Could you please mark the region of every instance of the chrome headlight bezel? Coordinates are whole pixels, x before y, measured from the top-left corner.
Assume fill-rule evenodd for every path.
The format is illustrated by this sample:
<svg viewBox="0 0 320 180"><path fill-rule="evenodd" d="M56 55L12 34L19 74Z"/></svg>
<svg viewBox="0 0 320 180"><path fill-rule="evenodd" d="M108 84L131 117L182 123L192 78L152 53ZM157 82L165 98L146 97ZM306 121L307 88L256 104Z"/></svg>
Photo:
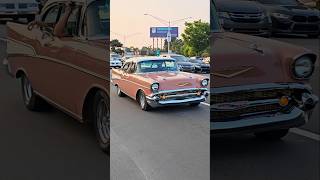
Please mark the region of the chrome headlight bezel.
<svg viewBox="0 0 320 180"><path fill-rule="evenodd" d="M310 56L305 55L300 57L295 60L292 66L292 72L296 80L297 79L310 79L313 73L315 68L314 66L314 62ZM304 68L306 69L303 69Z"/></svg>
<svg viewBox="0 0 320 180"><path fill-rule="evenodd" d="M158 83L153 83L153 85L152 83L150 87L152 92L158 92L159 90L160 84Z"/></svg>
<svg viewBox="0 0 320 180"><path fill-rule="evenodd" d="M203 79L200 83L201 86L203 87L207 87L209 84L209 79Z"/></svg>

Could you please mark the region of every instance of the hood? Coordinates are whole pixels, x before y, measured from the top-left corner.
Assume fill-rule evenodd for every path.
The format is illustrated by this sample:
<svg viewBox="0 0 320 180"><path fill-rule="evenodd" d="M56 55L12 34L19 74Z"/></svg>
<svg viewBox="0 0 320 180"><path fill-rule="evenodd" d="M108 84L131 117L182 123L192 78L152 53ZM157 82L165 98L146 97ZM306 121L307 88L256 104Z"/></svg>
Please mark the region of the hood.
<svg viewBox="0 0 320 180"><path fill-rule="evenodd" d="M181 62L177 62L177 64L184 66L190 66L194 65L190 62L183 62L179 61Z"/></svg>
<svg viewBox="0 0 320 180"><path fill-rule="evenodd" d="M200 81L205 78L201 76L188 73L180 72L176 71L178 72L169 72L151 73L143 74L142 76L146 78L152 79L154 81L160 83L160 90L172 90L176 89L195 88L200 88Z"/></svg>
<svg viewBox="0 0 320 180"><path fill-rule="evenodd" d="M227 12L246 13L259 13L264 12L264 10L261 5L255 2L247 1L228 0L217 0L216 3L217 8L219 12Z"/></svg>
<svg viewBox="0 0 320 180"><path fill-rule="evenodd" d="M213 87L218 87L239 85L243 85L264 83L293 82L291 74L290 66L293 61L293 57L297 57L297 56L307 52L305 49L288 44L268 39L233 33L218 33L218 36L212 34L211 42L213 46L211 53L213 61L211 61L211 67L213 67L213 74L211 74L211 79L213 79Z"/></svg>
<svg viewBox="0 0 320 180"><path fill-rule="evenodd" d="M312 8L302 5L265 5L266 9L268 9L272 12L286 13L290 15L297 15L314 16L318 16L320 15L320 11L314 8Z"/></svg>

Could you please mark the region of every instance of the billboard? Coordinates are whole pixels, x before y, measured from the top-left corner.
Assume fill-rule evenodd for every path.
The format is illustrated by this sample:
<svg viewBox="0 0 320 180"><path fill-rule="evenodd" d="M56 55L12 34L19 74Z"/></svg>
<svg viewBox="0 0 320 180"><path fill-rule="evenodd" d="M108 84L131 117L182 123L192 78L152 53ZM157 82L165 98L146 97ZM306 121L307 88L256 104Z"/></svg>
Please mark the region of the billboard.
<svg viewBox="0 0 320 180"><path fill-rule="evenodd" d="M166 38L167 36L168 31L169 27L151 27L150 30L150 37L153 38ZM173 38L177 38L179 36L178 31L178 27L170 27L171 37Z"/></svg>

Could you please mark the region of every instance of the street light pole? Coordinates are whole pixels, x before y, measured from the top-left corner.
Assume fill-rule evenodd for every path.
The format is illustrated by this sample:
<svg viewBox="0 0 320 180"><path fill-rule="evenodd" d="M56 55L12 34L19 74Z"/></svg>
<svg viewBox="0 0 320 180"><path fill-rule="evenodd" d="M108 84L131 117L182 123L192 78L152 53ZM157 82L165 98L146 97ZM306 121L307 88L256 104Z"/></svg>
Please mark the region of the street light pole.
<svg viewBox="0 0 320 180"><path fill-rule="evenodd" d="M170 50L171 36L171 24L170 19L168 25L169 25L168 28L167 36L168 48L168 54L170 54Z"/></svg>

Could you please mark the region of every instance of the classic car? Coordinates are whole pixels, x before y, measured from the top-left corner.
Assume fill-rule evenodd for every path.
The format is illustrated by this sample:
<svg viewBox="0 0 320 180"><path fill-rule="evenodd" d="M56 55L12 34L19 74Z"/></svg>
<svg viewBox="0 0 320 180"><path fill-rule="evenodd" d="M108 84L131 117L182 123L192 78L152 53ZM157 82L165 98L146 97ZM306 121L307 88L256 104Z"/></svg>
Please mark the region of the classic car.
<svg viewBox="0 0 320 180"><path fill-rule="evenodd" d="M287 34L291 33L296 34L305 34L312 38L318 37L320 34L320 11L314 8L309 7L301 3L297 0L255 0L262 4L266 10L267 10L271 17L272 23L272 33L283 33Z"/></svg>
<svg viewBox="0 0 320 180"><path fill-rule="evenodd" d="M210 123L212 135L244 132L253 133L258 137L264 139L278 139L285 136L290 128L301 126L307 122L311 115L313 109L318 101L318 97L312 93L312 89L308 82L313 73L317 55L308 49L277 41L259 37L227 32L223 31L219 23L214 1L211 0L211 60L211 67L213 67L210 75L213 80L210 91L211 113Z"/></svg>
<svg viewBox="0 0 320 180"><path fill-rule="evenodd" d="M189 62L188 60L189 59L185 57L185 56L177 54L162 54L161 57L166 57L175 59L178 65L179 70L186 72L195 72L195 68L194 64Z"/></svg>
<svg viewBox="0 0 320 180"><path fill-rule="evenodd" d="M35 19L35 17L39 10L38 3L36 0L1 0L0 3L0 19L5 18L11 18L15 20L17 20L20 18L27 18L28 22L29 22Z"/></svg>
<svg viewBox="0 0 320 180"><path fill-rule="evenodd" d="M108 30L109 16L109 1L103 0L49 0L45 5L42 12L36 20L27 25L16 23L8 23L7 26L7 66L9 74L15 78L21 79L23 101L28 110L35 111L44 110L47 103L56 107L83 123L93 123L96 133L98 142L103 151L108 152L110 139L109 136L109 67L109 52L105 49L109 49L109 34Z"/></svg>
<svg viewBox="0 0 320 180"><path fill-rule="evenodd" d="M207 62L206 64L203 59L194 58L190 58L189 62L193 63L195 67L195 72L204 73L210 73L210 66Z"/></svg>
<svg viewBox="0 0 320 180"><path fill-rule="evenodd" d="M122 65L121 56L117 54L113 53L111 53L110 56L110 68L120 68Z"/></svg>
<svg viewBox="0 0 320 180"><path fill-rule="evenodd" d="M153 57L136 57L128 60L121 69L112 69L112 83L117 87L117 95L121 97L126 95L136 100L139 104L142 110L147 110L158 107L163 106L177 105L188 104L192 106L196 106L206 100L207 90L209 79L202 76L179 71L176 60L171 58Z"/></svg>
<svg viewBox="0 0 320 180"><path fill-rule="evenodd" d="M264 36L268 37L271 33L271 20L263 6L258 3L246 0L217 0L216 2L218 14L221 20L223 28L228 31L247 34Z"/></svg>

